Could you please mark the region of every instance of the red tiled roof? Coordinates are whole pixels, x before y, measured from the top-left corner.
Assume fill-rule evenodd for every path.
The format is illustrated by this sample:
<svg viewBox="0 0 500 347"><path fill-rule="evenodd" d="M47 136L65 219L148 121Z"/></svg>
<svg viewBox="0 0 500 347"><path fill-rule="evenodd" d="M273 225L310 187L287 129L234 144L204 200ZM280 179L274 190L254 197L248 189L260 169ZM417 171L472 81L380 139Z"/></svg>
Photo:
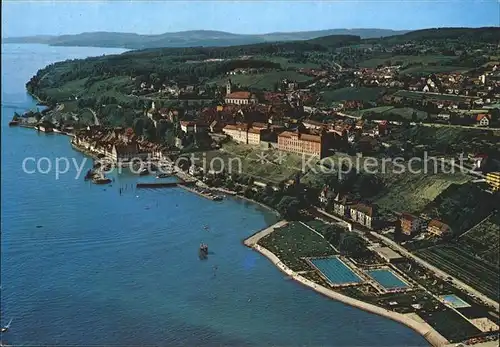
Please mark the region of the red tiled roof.
<svg viewBox="0 0 500 347"><path fill-rule="evenodd" d="M484 118L490 119L489 115L487 114L478 114L476 118L476 121L480 121Z"/></svg>

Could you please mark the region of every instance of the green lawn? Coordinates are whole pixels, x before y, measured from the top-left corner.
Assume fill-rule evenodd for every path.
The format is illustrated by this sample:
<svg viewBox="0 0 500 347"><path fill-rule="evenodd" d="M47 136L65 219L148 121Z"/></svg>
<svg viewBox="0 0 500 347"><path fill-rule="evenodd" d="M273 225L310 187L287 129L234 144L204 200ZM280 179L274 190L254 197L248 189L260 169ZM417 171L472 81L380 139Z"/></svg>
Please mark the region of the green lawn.
<svg viewBox="0 0 500 347"><path fill-rule="evenodd" d="M448 56L436 55L415 56L411 55L400 55L398 56L390 56L370 59L364 61L360 63L360 67L373 68L377 67L379 65L384 65L388 61L390 61L392 66L398 64L402 65L410 63L420 63L424 64L435 63L439 63L451 61L456 60L456 58Z"/></svg>
<svg viewBox="0 0 500 347"><path fill-rule="evenodd" d="M329 243L324 239L306 227L297 222L292 222L286 226L275 231L260 240L259 244L273 253L290 268L295 271L302 271L313 270L308 263L301 259L303 257L317 257L335 255L335 251L331 248Z"/></svg>
<svg viewBox="0 0 500 347"><path fill-rule="evenodd" d="M416 99L421 100L425 95L425 99L430 100L444 100L459 101L459 102L468 100L469 98L462 96L455 95L451 94L438 94L418 92L411 91L405 90L401 90L397 92L393 95L409 98L407 99Z"/></svg>
<svg viewBox="0 0 500 347"><path fill-rule="evenodd" d="M334 90L327 90L320 92L321 97L320 101L327 104L334 102L353 100L368 101L373 101L377 100L379 96L385 89L381 87L375 87L371 88L365 87L347 87Z"/></svg>
<svg viewBox="0 0 500 347"><path fill-rule="evenodd" d="M401 71L401 73L408 74L428 74L435 73L456 72L465 72L469 70L471 68L466 68L458 66L438 65L434 66L428 65L424 65L422 66L413 66L408 68Z"/></svg>
<svg viewBox="0 0 500 347"><path fill-rule="evenodd" d="M275 83L279 82L284 79L294 80L298 82L303 82L311 80L313 78L299 73L295 71L272 71L266 73L243 75L244 74L227 76L213 80L208 83L215 83L219 85L225 85L229 77L234 85L240 85L245 88L249 88L264 89L270 91L274 90Z"/></svg>

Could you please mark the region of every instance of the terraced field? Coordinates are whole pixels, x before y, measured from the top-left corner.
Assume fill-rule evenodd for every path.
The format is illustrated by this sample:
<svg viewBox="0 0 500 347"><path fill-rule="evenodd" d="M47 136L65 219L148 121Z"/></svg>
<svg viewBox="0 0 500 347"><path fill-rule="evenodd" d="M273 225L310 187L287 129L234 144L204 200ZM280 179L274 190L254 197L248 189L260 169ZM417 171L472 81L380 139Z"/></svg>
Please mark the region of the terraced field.
<svg viewBox="0 0 500 347"><path fill-rule="evenodd" d="M500 291L500 284L498 268L479 259L470 254L465 251L453 246L440 245L416 252L418 256L448 273L456 277L472 287L483 293L491 298L498 298Z"/></svg>
<svg viewBox="0 0 500 347"><path fill-rule="evenodd" d="M295 71L272 71L266 73L243 75L234 75L230 76L232 83L246 88L250 88L264 89L270 91L272 91L276 82L278 82L284 79L294 80L298 82L303 82L311 80L313 78L299 73ZM210 83L215 83L219 85L226 85L228 77L223 77L211 81Z"/></svg>
<svg viewBox="0 0 500 347"><path fill-rule="evenodd" d="M264 151L260 149L233 143L227 143L219 150L197 153L194 155L199 159L198 163L201 164L203 159L206 164L208 169L219 170L222 163L228 172L235 172L250 176L259 181L276 184L284 180L294 178L297 173L301 171L302 165L302 157L289 153L280 153L275 150L268 150ZM279 158L281 164L277 163Z"/></svg>
<svg viewBox="0 0 500 347"><path fill-rule="evenodd" d="M369 87L347 87L334 90L327 90L321 93L321 102L326 104L330 104L333 102L345 101L349 100L372 101L377 100L385 88L379 87L367 88Z"/></svg>

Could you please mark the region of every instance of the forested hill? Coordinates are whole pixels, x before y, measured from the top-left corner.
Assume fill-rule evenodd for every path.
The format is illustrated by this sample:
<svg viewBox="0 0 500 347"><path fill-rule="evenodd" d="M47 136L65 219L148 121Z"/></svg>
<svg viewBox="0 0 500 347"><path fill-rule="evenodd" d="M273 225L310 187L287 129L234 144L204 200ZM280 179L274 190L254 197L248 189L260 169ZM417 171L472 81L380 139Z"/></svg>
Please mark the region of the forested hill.
<svg viewBox="0 0 500 347"><path fill-rule="evenodd" d="M202 30L175 32L156 35L141 35L132 33L100 32L83 33L75 35L18 37L6 38L1 41L5 43L39 43L63 46L78 46L119 47L133 49L139 49L169 47L222 46L228 46L283 41L307 40L324 36L337 35L353 35L363 38L377 38L407 33L409 31L399 31L384 29L331 29L327 30L296 32L282 32L263 34L247 35L216 31Z"/></svg>
<svg viewBox="0 0 500 347"><path fill-rule="evenodd" d="M457 40L465 42L477 42L500 43L500 27L482 27L480 28L434 28L412 31L401 35L397 35L376 39L367 39L366 42L381 42L393 44L402 44L410 41L417 42L437 40Z"/></svg>

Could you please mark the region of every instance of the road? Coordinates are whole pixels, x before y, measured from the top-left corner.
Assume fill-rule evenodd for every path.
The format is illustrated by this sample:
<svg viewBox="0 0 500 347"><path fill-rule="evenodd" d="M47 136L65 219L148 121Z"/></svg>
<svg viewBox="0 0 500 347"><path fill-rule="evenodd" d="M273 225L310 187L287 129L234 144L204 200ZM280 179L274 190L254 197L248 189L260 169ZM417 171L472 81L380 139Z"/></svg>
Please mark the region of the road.
<svg viewBox="0 0 500 347"><path fill-rule="evenodd" d="M412 259L416 262L434 273L438 277L444 280L448 278L452 279L451 283L457 287L462 289L470 294L474 295L488 305L494 307L497 312L499 311L499 303L483 294L461 281L442 270L432 265L408 251L402 246L382 235L372 231L371 234L387 245L396 250L405 256ZM319 208L315 208L321 213L329 217L339 221L347 222L340 218L327 213ZM353 227L351 230L361 235L365 234L364 232Z"/></svg>
<svg viewBox="0 0 500 347"><path fill-rule="evenodd" d="M94 118L94 124L98 126L100 125L100 122L95 111L92 109L88 107L85 109L87 109L93 114Z"/></svg>

